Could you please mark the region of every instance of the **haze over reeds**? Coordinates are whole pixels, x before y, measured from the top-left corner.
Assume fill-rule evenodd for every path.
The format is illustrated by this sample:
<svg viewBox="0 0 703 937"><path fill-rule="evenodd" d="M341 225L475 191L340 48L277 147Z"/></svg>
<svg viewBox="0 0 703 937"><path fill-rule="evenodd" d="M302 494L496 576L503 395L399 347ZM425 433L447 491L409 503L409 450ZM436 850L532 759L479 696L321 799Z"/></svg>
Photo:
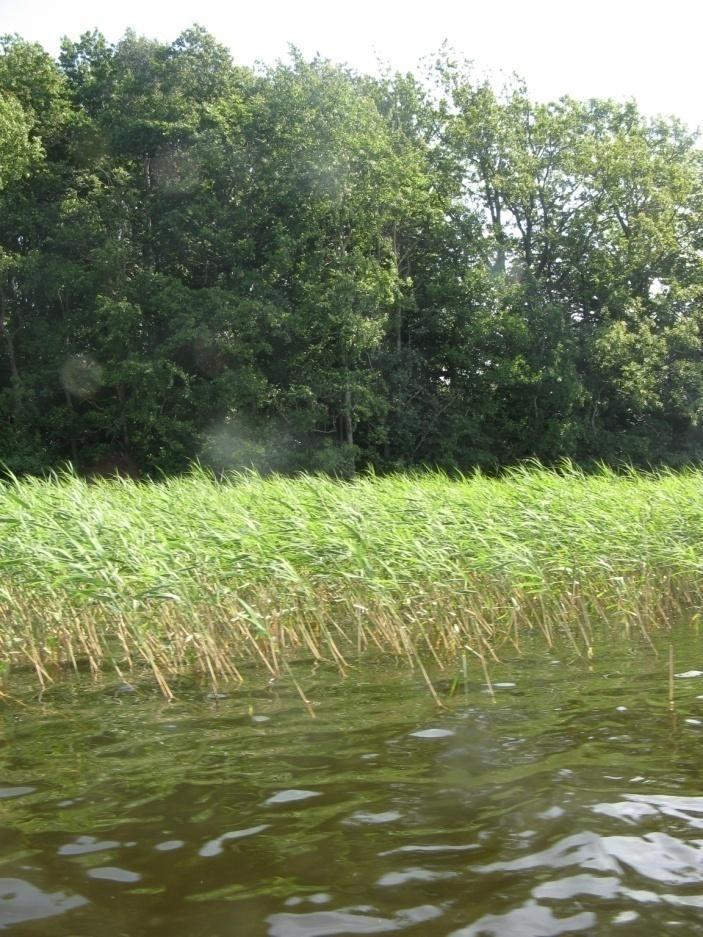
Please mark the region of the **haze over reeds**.
<svg viewBox="0 0 703 937"><path fill-rule="evenodd" d="M31 666L43 684L51 682L57 664L116 670L120 675L147 664L167 696L177 675L200 672L212 682L239 678L242 666L253 661L275 676L297 658L331 661L345 674L366 651L398 656L424 671L427 662L452 669L471 660L481 667L508 642L519 647L528 632L539 629L548 644L565 639L578 653L591 654L600 628L646 634L677 619L697 617L702 598L700 577L703 560L703 472L584 474L568 467L558 473L538 468L516 470L498 479L478 475L454 481L441 474L397 475L344 482L309 476L292 478L237 475L220 482L197 470L185 477L144 483L115 479L89 482L70 475L0 483L0 659L5 667Z"/></svg>

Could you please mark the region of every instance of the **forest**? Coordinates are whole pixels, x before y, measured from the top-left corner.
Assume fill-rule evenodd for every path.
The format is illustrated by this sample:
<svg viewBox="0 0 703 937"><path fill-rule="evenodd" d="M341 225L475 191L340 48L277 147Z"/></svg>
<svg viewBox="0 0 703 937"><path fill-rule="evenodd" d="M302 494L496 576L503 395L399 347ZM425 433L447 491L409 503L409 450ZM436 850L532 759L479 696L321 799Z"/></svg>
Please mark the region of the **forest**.
<svg viewBox="0 0 703 937"><path fill-rule="evenodd" d="M81 473L178 474L197 461L218 471L251 467L261 472L397 472L414 466L491 472L522 462L670 466L695 463L703 452L703 304L703 155L694 133L675 118L648 118L632 103L598 100L534 101L519 78L496 83L445 48L415 73L366 75L319 57L309 62L293 48L287 61L244 68L204 29L194 25L169 45L128 32L114 45L97 31L63 42L58 58L15 35L0 40L0 462L16 474L38 474L70 464Z"/></svg>

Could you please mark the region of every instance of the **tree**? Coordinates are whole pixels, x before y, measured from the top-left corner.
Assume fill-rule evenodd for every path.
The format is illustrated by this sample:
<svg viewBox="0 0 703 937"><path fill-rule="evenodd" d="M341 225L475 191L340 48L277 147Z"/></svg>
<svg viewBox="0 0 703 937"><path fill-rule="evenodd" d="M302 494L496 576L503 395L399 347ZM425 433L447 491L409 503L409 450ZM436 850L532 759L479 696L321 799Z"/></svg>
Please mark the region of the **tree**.
<svg viewBox="0 0 703 937"><path fill-rule="evenodd" d="M0 457L18 471L40 471L68 459L85 472L118 465L149 472L183 470L197 457L220 469L253 465L265 470L321 470L348 475L367 465L384 471L422 464L493 470L529 457L676 464L701 455L703 236L703 163L695 140L678 121L646 120L632 103L572 100L536 103L519 80L498 88L444 53L438 60L434 87L412 74L362 75L318 57L308 62L296 51L274 67L241 68L203 28L194 26L169 44L128 33L113 45L96 31L64 43L57 63L38 45L10 36L0 40Z"/></svg>

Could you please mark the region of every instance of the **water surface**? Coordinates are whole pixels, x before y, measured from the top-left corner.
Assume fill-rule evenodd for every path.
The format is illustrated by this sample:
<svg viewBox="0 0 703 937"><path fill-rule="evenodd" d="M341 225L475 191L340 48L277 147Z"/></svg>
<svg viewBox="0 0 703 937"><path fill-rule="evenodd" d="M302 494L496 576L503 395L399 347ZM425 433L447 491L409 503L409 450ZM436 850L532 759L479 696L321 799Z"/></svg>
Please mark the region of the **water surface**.
<svg viewBox="0 0 703 937"><path fill-rule="evenodd" d="M6 706L0 751L0 928L11 934L50 937L292 937L397 933L427 937L545 937L566 934L703 934L703 640L688 630L676 636L676 711L667 708L666 642L659 658L644 646L604 643L589 663L565 646L549 653L541 644L492 668L496 700L487 692L480 669L470 669L468 685L458 684L445 712L437 709L422 681L388 665L359 668L345 682L323 669L298 668L296 676L316 708L313 721L286 679L267 685L259 678L218 700L204 687L183 687L176 703L166 704L148 683L129 693L110 679L99 685L72 679L26 707ZM435 677L446 697L455 674Z"/></svg>

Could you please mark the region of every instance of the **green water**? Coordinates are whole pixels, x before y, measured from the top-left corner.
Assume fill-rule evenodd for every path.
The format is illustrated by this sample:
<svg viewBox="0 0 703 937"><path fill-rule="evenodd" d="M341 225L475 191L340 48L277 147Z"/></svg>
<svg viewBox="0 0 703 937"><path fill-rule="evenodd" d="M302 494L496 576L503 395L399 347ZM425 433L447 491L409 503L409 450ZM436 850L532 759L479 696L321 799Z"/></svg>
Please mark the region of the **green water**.
<svg viewBox="0 0 703 937"><path fill-rule="evenodd" d="M343 681L322 669L298 668L296 675L316 709L312 720L291 683L255 681L220 700L209 699L206 688L184 687L176 703L166 704L147 683L131 694L118 692L114 682L68 681L28 707L5 707L0 766L0 928L11 934L50 937L229 937L255 935L298 937L396 932L411 935L534 937L568 934L703 935L703 675L676 677L676 712L667 710L667 643L658 659L647 647L604 642L590 665L564 647L548 653L540 642L521 658L494 666L495 702L472 664L468 687L457 686L446 711L438 711L422 681L391 667L366 667ZM676 672L703 670L703 640L689 631L675 636ZM438 687L447 695L452 675L437 675Z"/></svg>

